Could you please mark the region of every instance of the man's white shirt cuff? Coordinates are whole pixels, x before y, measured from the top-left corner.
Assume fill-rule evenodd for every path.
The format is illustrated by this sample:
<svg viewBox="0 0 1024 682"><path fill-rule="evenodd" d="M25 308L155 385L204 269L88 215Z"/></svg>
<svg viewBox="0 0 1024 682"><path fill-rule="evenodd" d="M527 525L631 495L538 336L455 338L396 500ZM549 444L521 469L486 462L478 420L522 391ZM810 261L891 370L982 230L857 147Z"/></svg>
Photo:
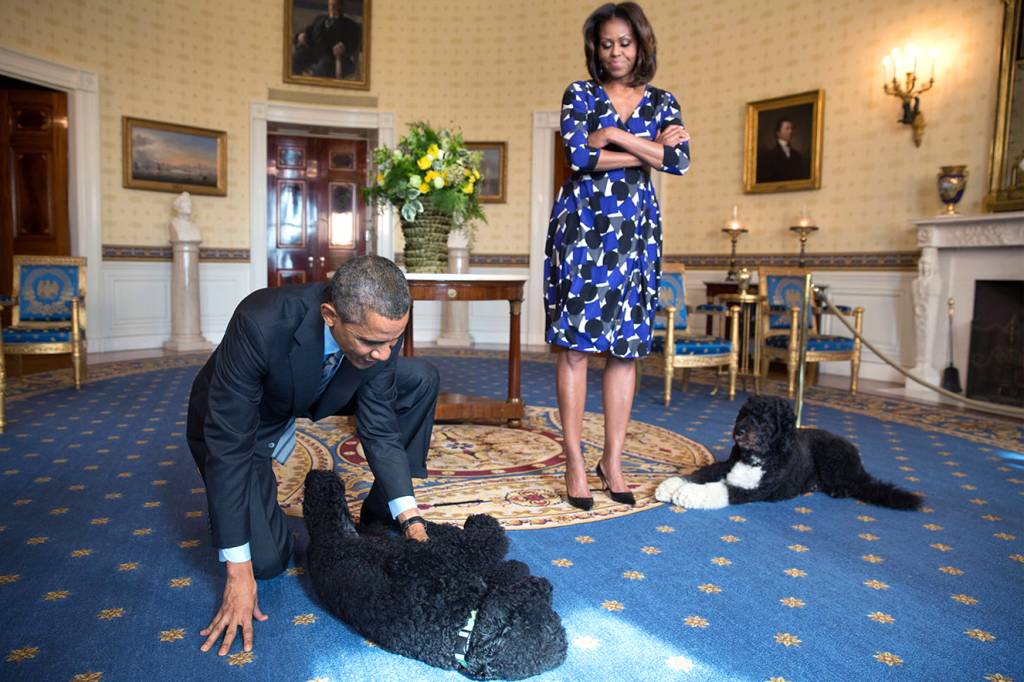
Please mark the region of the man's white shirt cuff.
<svg viewBox="0 0 1024 682"><path fill-rule="evenodd" d="M246 542L244 545L228 548L219 549L219 561L224 562L240 563L252 560L251 559L250 544Z"/></svg>
<svg viewBox="0 0 1024 682"><path fill-rule="evenodd" d="M388 504L390 512L393 518L397 518L402 513L411 509L417 508L417 504L413 496L404 496L390 501Z"/></svg>

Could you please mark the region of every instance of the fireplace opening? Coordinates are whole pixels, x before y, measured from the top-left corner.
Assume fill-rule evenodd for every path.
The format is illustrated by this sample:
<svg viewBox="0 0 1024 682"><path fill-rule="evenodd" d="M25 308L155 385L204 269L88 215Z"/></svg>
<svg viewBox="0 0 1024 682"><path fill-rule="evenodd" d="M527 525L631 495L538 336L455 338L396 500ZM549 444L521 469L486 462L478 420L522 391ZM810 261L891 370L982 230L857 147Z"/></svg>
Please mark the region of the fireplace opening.
<svg viewBox="0 0 1024 682"><path fill-rule="evenodd" d="M971 325L966 394L969 398L1024 408L1024 281L998 281L978 280L975 284L974 316Z"/></svg>

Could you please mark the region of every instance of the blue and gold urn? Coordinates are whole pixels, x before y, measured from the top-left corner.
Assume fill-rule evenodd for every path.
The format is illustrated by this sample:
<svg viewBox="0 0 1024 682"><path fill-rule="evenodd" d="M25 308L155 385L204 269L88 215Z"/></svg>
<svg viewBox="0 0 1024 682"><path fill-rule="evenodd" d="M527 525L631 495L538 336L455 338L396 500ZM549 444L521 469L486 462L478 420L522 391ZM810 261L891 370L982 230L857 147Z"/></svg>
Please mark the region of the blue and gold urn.
<svg viewBox="0 0 1024 682"><path fill-rule="evenodd" d="M969 174L965 165L956 165L954 166L942 166L937 176L938 184L938 190L941 201L945 204L945 215L957 215L956 206L963 196Z"/></svg>

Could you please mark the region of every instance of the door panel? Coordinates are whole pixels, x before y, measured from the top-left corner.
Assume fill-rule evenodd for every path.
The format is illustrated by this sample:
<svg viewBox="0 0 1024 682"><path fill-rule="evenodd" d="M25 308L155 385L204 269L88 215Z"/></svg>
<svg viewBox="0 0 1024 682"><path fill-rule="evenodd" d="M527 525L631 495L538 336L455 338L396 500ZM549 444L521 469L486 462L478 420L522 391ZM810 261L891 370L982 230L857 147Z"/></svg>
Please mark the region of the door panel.
<svg viewBox="0 0 1024 682"><path fill-rule="evenodd" d="M0 294L10 294L12 281L11 256L15 254L38 255L70 255L70 234L68 216L67 99L65 93L46 90L27 84L22 88L17 81L5 79L4 87L0 89L0 215Z"/></svg>
<svg viewBox="0 0 1024 682"><path fill-rule="evenodd" d="M361 198L366 179L367 145L365 141L298 137L271 134L268 139L268 281L271 286L325 280L339 264L356 255L365 253L364 216L366 202Z"/></svg>

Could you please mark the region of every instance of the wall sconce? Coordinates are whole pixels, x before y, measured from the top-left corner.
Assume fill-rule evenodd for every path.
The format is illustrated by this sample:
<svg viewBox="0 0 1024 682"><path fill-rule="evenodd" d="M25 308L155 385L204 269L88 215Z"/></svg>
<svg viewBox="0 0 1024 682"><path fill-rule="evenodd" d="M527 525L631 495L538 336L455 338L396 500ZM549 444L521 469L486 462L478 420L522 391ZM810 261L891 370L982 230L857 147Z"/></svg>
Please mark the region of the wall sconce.
<svg viewBox="0 0 1024 682"><path fill-rule="evenodd" d="M737 282L739 279L739 273L737 269L736 246L738 240L741 235L749 232L738 219L738 206L734 205L732 212L732 218L726 221L725 225L722 229L723 233L729 236L731 243L731 252L729 264L729 268L726 278L726 282Z"/></svg>
<svg viewBox="0 0 1024 682"><path fill-rule="evenodd" d="M915 146L920 146L925 126L924 117L920 110L919 96L934 85L934 68L937 51L933 50L929 52L930 64L930 72L928 82L919 86L917 73L920 50L912 44L907 44L905 52L896 49L882 60L884 73L884 92L902 99L902 115L898 122L912 126Z"/></svg>

